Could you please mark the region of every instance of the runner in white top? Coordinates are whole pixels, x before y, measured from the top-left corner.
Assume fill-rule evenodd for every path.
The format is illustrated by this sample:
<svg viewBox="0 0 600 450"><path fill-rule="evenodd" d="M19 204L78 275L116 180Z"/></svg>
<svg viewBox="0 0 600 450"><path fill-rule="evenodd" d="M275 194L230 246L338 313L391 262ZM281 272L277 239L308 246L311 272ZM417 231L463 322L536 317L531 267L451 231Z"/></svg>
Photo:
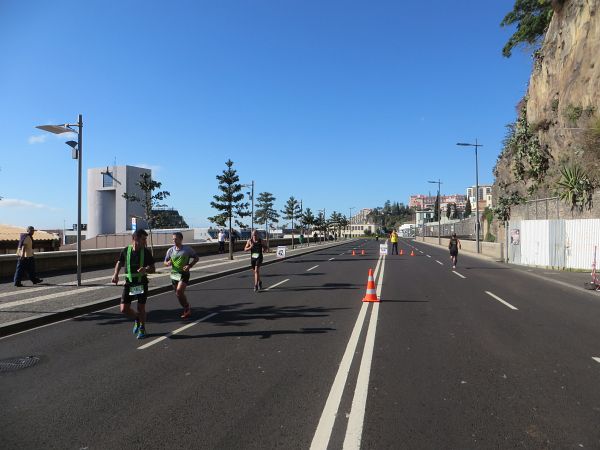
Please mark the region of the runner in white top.
<svg viewBox="0 0 600 450"><path fill-rule="evenodd" d="M190 278L190 269L198 262L199 258L193 249L189 246L182 244L183 240L183 234L176 231L173 235L173 241L175 245L168 250L164 262L165 266L171 267L171 276L172 284L179 302L184 309L181 318L189 318L191 315L191 307L185 295L185 290Z"/></svg>

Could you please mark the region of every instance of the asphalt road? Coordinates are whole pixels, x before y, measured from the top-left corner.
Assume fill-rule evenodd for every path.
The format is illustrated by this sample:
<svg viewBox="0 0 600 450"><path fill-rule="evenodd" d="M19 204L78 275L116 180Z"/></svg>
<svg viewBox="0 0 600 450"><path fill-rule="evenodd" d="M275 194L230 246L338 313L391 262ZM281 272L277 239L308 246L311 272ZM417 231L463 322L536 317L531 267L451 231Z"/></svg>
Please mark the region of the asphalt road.
<svg viewBox="0 0 600 450"><path fill-rule="evenodd" d="M41 358L33 367L0 373L0 432L2 448L118 449L159 448L240 449L341 449L600 448L600 299L494 263L461 255L456 271L451 270L447 251L404 240L399 246L408 254L416 246L415 255L378 257L378 242L363 241L327 249L264 267L264 292L253 293L250 271L190 286L188 293L195 312L190 322L179 319L180 309L173 294L162 294L149 299L148 338L138 342L131 333L131 324L114 308L0 339L0 360L31 355ZM369 267L375 270L380 303L362 303Z"/></svg>

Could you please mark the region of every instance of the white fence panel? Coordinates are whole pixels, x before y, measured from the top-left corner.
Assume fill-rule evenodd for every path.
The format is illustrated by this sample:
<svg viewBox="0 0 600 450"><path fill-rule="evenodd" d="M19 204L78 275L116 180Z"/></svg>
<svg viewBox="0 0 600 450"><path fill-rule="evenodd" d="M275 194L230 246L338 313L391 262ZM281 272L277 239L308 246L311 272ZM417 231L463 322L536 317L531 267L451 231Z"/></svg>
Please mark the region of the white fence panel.
<svg viewBox="0 0 600 450"><path fill-rule="evenodd" d="M594 246L598 246L600 253L600 219L580 219L576 220L566 220L566 235L565 240L566 252L566 267L580 269L591 269L594 253Z"/></svg>
<svg viewBox="0 0 600 450"><path fill-rule="evenodd" d="M525 220L521 222L521 264L537 266L550 266L549 247L549 220Z"/></svg>

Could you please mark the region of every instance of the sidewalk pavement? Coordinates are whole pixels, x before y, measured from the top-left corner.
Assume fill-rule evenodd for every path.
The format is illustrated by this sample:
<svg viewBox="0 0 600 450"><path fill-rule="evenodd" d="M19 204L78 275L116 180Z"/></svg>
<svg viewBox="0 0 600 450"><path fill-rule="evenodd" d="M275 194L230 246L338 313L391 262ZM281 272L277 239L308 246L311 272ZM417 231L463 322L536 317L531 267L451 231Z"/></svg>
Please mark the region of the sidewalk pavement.
<svg viewBox="0 0 600 450"><path fill-rule="evenodd" d="M24 287L16 288L12 282L0 284L0 337L15 333L46 324L113 306L119 305L125 276L121 270L119 285L111 283L114 267L104 269L84 272L81 286L77 288L74 274L44 276L44 282L33 287L29 281L24 281ZM249 256L248 252L235 252L233 261L225 254L202 257L191 271L190 285L244 271L250 270ZM150 274L149 295L154 295L172 290L171 282L169 277L170 269L162 265L162 261L157 261L155 274ZM286 259L295 257L328 248L352 242L352 239L300 247L291 250L291 246L286 247ZM264 253L264 266L283 260L276 256L275 252Z"/></svg>
<svg viewBox="0 0 600 450"><path fill-rule="evenodd" d="M585 292L595 296L600 300L600 291L589 290L584 287L586 283L591 281L591 266L589 272L577 272L565 270L555 270L539 267L520 265L499 261L491 257L475 253L462 251L460 255L486 260L490 262L509 267L510 269L519 271L544 280L570 288ZM447 251L446 247L441 245L413 240L414 244L422 244L443 249Z"/></svg>

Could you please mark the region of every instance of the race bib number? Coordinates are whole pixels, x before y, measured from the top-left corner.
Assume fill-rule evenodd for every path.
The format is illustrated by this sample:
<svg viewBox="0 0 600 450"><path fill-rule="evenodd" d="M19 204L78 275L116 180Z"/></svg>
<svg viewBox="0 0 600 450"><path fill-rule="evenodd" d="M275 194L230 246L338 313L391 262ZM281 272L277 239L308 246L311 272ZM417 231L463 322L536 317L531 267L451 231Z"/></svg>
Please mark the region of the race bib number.
<svg viewBox="0 0 600 450"><path fill-rule="evenodd" d="M276 257L279 258L285 258L286 254L286 247L284 246L281 246L277 247Z"/></svg>
<svg viewBox="0 0 600 450"><path fill-rule="evenodd" d="M251 258L256 259L258 259L260 257L260 253L252 253L251 256Z"/></svg>
<svg viewBox="0 0 600 450"><path fill-rule="evenodd" d="M387 255L388 253L388 248L387 244L380 244L380 255Z"/></svg>
<svg viewBox="0 0 600 450"><path fill-rule="evenodd" d="M132 296L140 295L144 293L144 286L142 285L134 285L129 287L129 295Z"/></svg>
<svg viewBox="0 0 600 450"><path fill-rule="evenodd" d="M172 272L170 275L171 280L178 281L180 281L182 278L182 274L178 272Z"/></svg>

